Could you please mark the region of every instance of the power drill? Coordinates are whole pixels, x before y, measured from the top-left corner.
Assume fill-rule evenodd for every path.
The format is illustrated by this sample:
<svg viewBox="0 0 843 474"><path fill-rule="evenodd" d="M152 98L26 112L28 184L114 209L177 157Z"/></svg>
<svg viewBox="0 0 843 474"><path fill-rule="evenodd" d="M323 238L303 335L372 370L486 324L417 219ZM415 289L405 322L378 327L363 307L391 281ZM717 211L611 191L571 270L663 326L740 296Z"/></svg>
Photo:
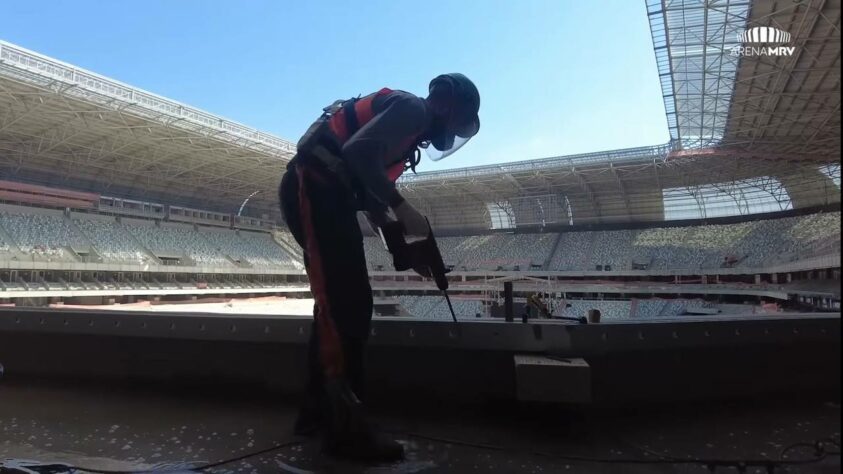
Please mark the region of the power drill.
<svg viewBox="0 0 843 474"><path fill-rule="evenodd" d="M404 226L400 221L381 222L378 226L380 236L393 258L393 265L396 271L401 271L412 269L421 276L434 279L438 288L442 291L445 297L454 322L457 320L447 292L449 285L446 275L449 271L445 266L428 220L429 233L426 238L408 243L405 239Z"/></svg>

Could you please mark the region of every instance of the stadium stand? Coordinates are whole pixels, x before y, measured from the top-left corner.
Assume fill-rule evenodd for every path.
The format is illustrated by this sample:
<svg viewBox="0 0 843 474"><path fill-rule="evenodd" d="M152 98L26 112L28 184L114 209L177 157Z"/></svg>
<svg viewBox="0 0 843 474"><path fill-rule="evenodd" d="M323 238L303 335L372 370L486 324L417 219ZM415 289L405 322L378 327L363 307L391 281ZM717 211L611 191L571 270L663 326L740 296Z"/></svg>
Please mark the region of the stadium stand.
<svg viewBox="0 0 843 474"><path fill-rule="evenodd" d="M125 224L127 230L156 255L186 256L199 264L215 266L234 266L233 262L227 258L216 248L207 241L196 231L189 227L177 225L160 226Z"/></svg>
<svg viewBox="0 0 843 474"><path fill-rule="evenodd" d="M474 318L477 313L483 314L484 310L481 302L476 300L453 299L452 303L455 313L459 319L468 318ZM442 317L447 318L452 318L446 304L444 304L437 308L437 312L433 315L438 318Z"/></svg>
<svg viewBox="0 0 843 474"><path fill-rule="evenodd" d="M604 269L608 268L613 269L629 269L631 260L633 231L614 231L612 232L597 232L589 233L589 240L593 242L591 259L594 266L601 265Z"/></svg>
<svg viewBox="0 0 843 474"><path fill-rule="evenodd" d="M566 271L587 268L589 261L588 253L591 248L592 238L592 232L571 232L567 233L562 233L556 252L552 257L548 270Z"/></svg>
<svg viewBox="0 0 843 474"><path fill-rule="evenodd" d="M461 259L461 256L457 248L465 239L465 237L439 237L437 240L443 260L446 265L451 265L455 266L459 264Z"/></svg>
<svg viewBox="0 0 843 474"><path fill-rule="evenodd" d="M17 249L12 247L10 244L10 239L4 235L4 232L0 232L0 254L5 254L8 259L13 253L17 253Z"/></svg>
<svg viewBox="0 0 843 474"><path fill-rule="evenodd" d="M556 240L559 234L553 233L546 233L544 234L518 234L506 235L506 247L503 253L509 257L514 265L517 261L526 263L526 267L522 265L520 270L528 270L535 266L542 267L546 264Z"/></svg>
<svg viewBox="0 0 843 474"><path fill-rule="evenodd" d="M300 260L293 257L287 253L275 243L270 235L264 233L248 232L240 232L239 236L234 236L226 241L234 243L242 249L242 257L254 266L263 267L282 267L292 269L300 270L304 268Z"/></svg>
<svg viewBox="0 0 843 474"><path fill-rule="evenodd" d="M12 211L4 210L0 213L0 254L4 259L31 258L41 261L76 261L75 253L96 253L103 263L131 264L142 265L151 262L159 263L156 255L184 257L186 263L210 266L233 267L237 261L244 266L298 270L303 268L301 261L285 252L267 233L225 230L200 227L196 231L192 226L168 223L157 225L152 221L125 218L121 223L112 216L93 214L72 214L71 218L66 217L59 211L32 208L14 207Z"/></svg>
<svg viewBox="0 0 843 474"><path fill-rule="evenodd" d="M631 304L636 308L631 313L630 317L636 319L645 319L672 318L684 313L689 306L693 305L703 307L704 303L697 300L673 299L668 300L658 299L645 299L635 301Z"/></svg>
<svg viewBox="0 0 843 474"><path fill-rule="evenodd" d="M467 267L469 269L482 269L493 270L499 266L504 266L508 258L506 252L506 236L498 234L489 235L473 236L464 240L456 249L461 255L460 265Z"/></svg>
<svg viewBox="0 0 843 474"><path fill-rule="evenodd" d="M369 267L374 270L393 270L391 256L385 248L383 243L379 237L364 236L364 249ZM444 254L442 259L445 259Z"/></svg>
<svg viewBox="0 0 843 474"><path fill-rule="evenodd" d="M96 216L89 216L85 218L74 217L73 222L87 238L91 241L104 262L113 263L126 263L143 264L155 258L147 253L139 243L113 218L103 219Z"/></svg>
<svg viewBox="0 0 843 474"><path fill-rule="evenodd" d="M404 309L416 318L440 320L452 320L451 314L444 299L439 296L400 296L399 300ZM452 302L455 313L459 319L475 318L476 313L485 313L482 304L479 300L470 300L454 298Z"/></svg>
<svg viewBox="0 0 843 474"><path fill-rule="evenodd" d="M631 270L634 262L646 262L650 269L713 269L725 266L752 268L838 252L840 243L840 212L818 214L729 224L682 227L662 227L634 230L564 232L560 234L497 234L438 238L440 249L446 265L454 265L456 270L529 270L532 265L542 265L549 260L547 271ZM371 268L391 270L389 257L376 237L365 237L365 247ZM550 255L557 235L560 240L554 254Z"/></svg>
<svg viewBox="0 0 843 474"><path fill-rule="evenodd" d="M463 237L439 237L437 241L445 264L454 266L456 270L529 270L532 265L543 266L547 260L558 235L554 233L544 234L504 234L478 235ZM364 244L371 269L376 269L380 266L384 269L391 270L391 258L377 237L364 237Z"/></svg>
<svg viewBox="0 0 843 474"><path fill-rule="evenodd" d="M445 236L438 239L444 262L458 271L532 270L567 271L621 271L633 269L638 262L653 270L691 269L715 269L723 267L756 268L837 253L840 247L840 212L828 212L800 216L726 224L620 230L519 234L503 233L463 236ZM61 211L7 206L0 211L0 254L4 259L27 258L43 261L76 261L79 253L90 252L106 263L143 264L162 256L184 257L186 264L227 267L248 267L303 270L301 251L289 231L278 229L271 234L164 222L157 225L153 221L125 218L120 221L111 216L74 213L69 219ZM392 271L392 259L378 237L365 236L364 247L370 269Z"/></svg>
<svg viewBox="0 0 843 474"><path fill-rule="evenodd" d="M702 307L718 309L722 314L744 314L756 312L757 307L753 305L731 304L721 304L713 305L700 300L678 299L610 300L569 299L564 302L572 305L564 310L556 309L553 314L557 316L579 317L584 316L593 308L601 311L601 321L614 321L634 319L670 319L683 315L689 307ZM451 315L443 298L438 296L417 296L401 295L398 299L403 308L414 317L422 319L451 320ZM475 300L452 298L452 304L458 319L474 318L477 313L486 314L481 301Z"/></svg>
<svg viewBox="0 0 843 474"><path fill-rule="evenodd" d="M281 247L285 254L291 257L298 264L303 262L302 250L289 230L281 228L273 230L272 235L274 242Z"/></svg>
<svg viewBox="0 0 843 474"><path fill-rule="evenodd" d="M20 214L2 212L0 216L0 224L5 228L6 232L16 240L17 246L23 253L43 258L48 261L74 261L73 255L66 249L70 247L90 249L90 243L80 234L75 230L65 218L61 216L42 214Z"/></svg>
<svg viewBox="0 0 843 474"><path fill-rule="evenodd" d="M630 315L631 302L627 301L595 300L569 300L566 302L572 305L559 315L564 316L578 317L585 316L590 309L597 309L601 311L601 321L608 321L628 319Z"/></svg>
<svg viewBox="0 0 843 474"><path fill-rule="evenodd" d="M398 297L400 305L411 315L416 316L418 312L415 309L416 304L419 300L419 297L415 296L405 295L399 295Z"/></svg>

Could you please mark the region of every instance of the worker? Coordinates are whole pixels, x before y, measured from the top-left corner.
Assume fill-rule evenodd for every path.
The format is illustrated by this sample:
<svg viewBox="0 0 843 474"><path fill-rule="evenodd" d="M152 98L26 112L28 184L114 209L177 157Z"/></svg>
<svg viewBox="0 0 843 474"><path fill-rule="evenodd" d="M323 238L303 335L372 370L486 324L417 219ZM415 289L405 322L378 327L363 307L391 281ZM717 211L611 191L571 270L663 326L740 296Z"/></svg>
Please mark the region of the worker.
<svg viewBox="0 0 843 474"><path fill-rule="evenodd" d="M407 92L384 88L365 97L333 102L299 140L296 154L288 164L279 189L281 209L288 227L303 250L304 262L314 300L314 321L309 346L306 394L294 428L297 434L322 434L323 450L333 456L374 462L398 460L403 457L403 447L372 428L362 413L364 355L373 309L372 295L357 211L362 211L376 224L386 222L391 212L402 225L406 236L428 236L430 229L427 219L401 196L394 183L407 170L415 171L423 148L434 162L451 155L479 131L479 93L473 82L461 73L439 75L430 82L427 98L421 98Z"/></svg>

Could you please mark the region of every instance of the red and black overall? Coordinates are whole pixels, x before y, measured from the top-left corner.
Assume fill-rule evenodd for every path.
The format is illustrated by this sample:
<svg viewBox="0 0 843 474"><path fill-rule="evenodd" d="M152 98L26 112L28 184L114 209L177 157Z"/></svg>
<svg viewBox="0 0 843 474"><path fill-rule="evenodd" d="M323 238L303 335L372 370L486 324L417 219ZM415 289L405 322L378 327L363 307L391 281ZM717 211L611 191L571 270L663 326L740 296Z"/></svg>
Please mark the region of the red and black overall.
<svg viewBox="0 0 843 474"><path fill-rule="evenodd" d="M353 154L355 161L344 181L320 159L305 149L299 148L282 179L279 196L285 221L304 252L304 262L314 298L314 325L310 342L308 395L315 399L319 397L324 377L344 377L358 397L362 397L364 348L369 334L373 302L362 237L357 217L358 210L384 211L395 194L394 183L405 169L406 156L415 149L426 119L423 100L404 92L382 89L377 93L347 102L327 120L332 140L323 144L344 162L353 159L347 154Z"/></svg>

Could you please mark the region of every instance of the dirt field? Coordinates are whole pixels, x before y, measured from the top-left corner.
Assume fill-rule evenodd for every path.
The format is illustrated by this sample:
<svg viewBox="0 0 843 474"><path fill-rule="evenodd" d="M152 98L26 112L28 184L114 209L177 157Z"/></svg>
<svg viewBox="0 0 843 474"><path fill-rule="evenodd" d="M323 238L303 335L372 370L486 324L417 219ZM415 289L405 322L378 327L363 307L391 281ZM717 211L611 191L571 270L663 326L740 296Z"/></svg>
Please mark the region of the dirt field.
<svg viewBox="0 0 843 474"><path fill-rule="evenodd" d="M164 303L152 304L148 301L127 304L101 305L51 305L51 307L61 308L138 311L183 312L191 312L198 313L205 312L235 314L267 314L290 315L312 315L314 299L291 299L275 296L245 299L241 298L230 300L226 302L216 302L176 303L170 304Z"/></svg>

